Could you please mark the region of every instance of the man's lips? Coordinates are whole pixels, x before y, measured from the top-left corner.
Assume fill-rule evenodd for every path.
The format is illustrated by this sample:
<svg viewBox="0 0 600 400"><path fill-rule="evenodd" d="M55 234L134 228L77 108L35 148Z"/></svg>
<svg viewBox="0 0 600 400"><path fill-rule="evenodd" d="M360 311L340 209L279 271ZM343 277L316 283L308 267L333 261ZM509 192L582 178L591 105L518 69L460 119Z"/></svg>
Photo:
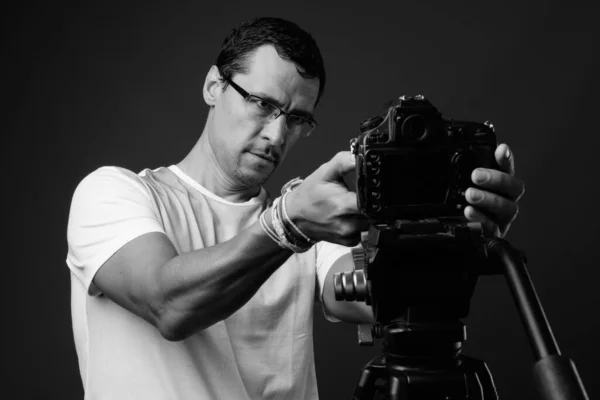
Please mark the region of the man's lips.
<svg viewBox="0 0 600 400"><path fill-rule="evenodd" d="M276 158L272 156L261 152L256 152L254 151L250 153L252 154L268 161L274 164L276 164Z"/></svg>

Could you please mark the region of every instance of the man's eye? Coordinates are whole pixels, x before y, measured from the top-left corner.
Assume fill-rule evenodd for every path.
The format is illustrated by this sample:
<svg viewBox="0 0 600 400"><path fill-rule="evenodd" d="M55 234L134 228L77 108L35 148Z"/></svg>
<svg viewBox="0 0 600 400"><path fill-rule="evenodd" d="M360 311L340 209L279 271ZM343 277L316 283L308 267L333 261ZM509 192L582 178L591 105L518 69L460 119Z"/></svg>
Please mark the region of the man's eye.
<svg viewBox="0 0 600 400"><path fill-rule="evenodd" d="M259 108L260 108L265 111L270 111L274 109L274 107L270 104L263 100L257 99L256 98L255 103Z"/></svg>
<svg viewBox="0 0 600 400"><path fill-rule="evenodd" d="M294 125L298 125L298 126L303 124L307 121L305 119L299 116L291 115L288 118L289 123Z"/></svg>

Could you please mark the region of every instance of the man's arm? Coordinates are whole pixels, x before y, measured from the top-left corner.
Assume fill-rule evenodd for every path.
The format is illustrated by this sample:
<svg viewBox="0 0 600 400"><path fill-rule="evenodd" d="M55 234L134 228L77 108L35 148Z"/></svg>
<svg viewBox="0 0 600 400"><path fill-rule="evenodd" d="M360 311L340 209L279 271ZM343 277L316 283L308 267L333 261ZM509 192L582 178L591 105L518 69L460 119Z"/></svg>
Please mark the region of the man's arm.
<svg viewBox="0 0 600 400"><path fill-rule="evenodd" d="M259 223L255 223L229 241L210 247L179 255L171 242L165 234L156 232L145 234L126 244L104 263L94 278L94 282L105 295L118 304L156 326L164 337L170 340L181 340L195 331L204 329L226 318L245 304L276 269L293 253L281 248L264 233Z"/></svg>
<svg viewBox="0 0 600 400"><path fill-rule="evenodd" d="M211 247L179 255L165 233L147 233L132 240L120 248L100 267L92 281L108 298L157 327L163 336L169 340L181 340L193 333L226 318L245 304L276 269L292 254L289 250L281 249L263 230L258 221L228 241ZM288 207L290 216L315 241L327 241L348 246L356 245L359 239L360 223L352 216L356 214L356 195L348 191L342 179L354 166L354 158L347 152L341 152L328 162L324 164L289 195ZM265 214L267 224L271 225L270 212Z"/></svg>
<svg viewBox="0 0 600 400"><path fill-rule="evenodd" d="M351 301L337 301L335 298L333 279L335 273L350 271L354 268L354 264L351 253L348 253L337 259L327 273L326 278L324 283L322 301L327 312L331 315L343 321L358 324L374 324L375 320L370 306L363 302Z"/></svg>

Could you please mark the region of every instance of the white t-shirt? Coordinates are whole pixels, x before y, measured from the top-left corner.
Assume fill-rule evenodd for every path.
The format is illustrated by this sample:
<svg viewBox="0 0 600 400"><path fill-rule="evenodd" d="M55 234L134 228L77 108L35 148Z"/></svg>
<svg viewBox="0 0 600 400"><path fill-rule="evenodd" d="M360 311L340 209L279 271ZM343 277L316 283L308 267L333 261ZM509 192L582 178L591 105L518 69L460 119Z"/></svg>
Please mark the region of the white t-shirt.
<svg viewBox="0 0 600 400"><path fill-rule="evenodd" d="M71 272L71 305L74 336L86 399L138 399L142 400L215 399L318 399L313 352L312 326L315 295L322 294L323 282L330 267L338 257L348 252L350 248L321 242L305 253L293 255L269 278L246 304L230 317L179 342L166 341L152 325L109 300L92 282L95 274L108 258L129 241L148 232L164 232L180 254L227 241L257 220L267 199L266 190L246 203L233 203L220 198L197 183L175 166L137 173L121 168L104 166L85 177L74 192L68 226L68 253L66 262Z"/></svg>

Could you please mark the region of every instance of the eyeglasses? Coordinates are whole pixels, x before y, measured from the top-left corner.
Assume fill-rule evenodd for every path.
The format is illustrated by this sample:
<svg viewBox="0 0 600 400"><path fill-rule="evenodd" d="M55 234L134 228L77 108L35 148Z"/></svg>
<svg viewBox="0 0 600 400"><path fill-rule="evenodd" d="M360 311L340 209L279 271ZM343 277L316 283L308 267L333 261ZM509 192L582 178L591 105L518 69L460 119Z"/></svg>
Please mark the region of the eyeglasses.
<svg viewBox="0 0 600 400"><path fill-rule="evenodd" d="M266 124L271 122L283 114L286 116L286 124L289 134L302 137L308 137L317 124L314 119L293 114L287 113L277 106L262 98L249 93L231 80L227 78L225 81L229 83L245 100L248 114L253 118Z"/></svg>

